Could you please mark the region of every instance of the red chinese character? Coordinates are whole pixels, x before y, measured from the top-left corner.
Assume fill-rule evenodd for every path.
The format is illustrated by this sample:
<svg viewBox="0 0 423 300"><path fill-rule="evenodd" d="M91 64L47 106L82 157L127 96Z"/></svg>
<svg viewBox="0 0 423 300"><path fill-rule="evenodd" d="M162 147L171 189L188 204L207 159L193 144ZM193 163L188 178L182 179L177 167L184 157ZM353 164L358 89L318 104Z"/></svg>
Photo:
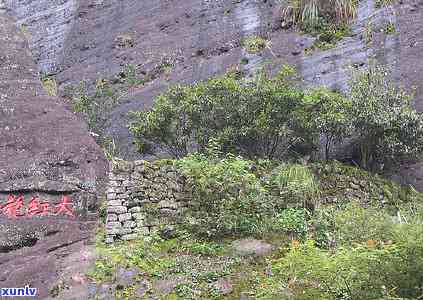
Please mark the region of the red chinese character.
<svg viewBox="0 0 423 300"><path fill-rule="evenodd" d="M30 201L28 204L27 212L27 216L32 217L40 214L41 213L41 209L40 202L38 196L34 196Z"/></svg>
<svg viewBox="0 0 423 300"><path fill-rule="evenodd" d="M40 208L41 210L39 215L42 216L47 216L51 214L52 214L52 210L49 203L47 202L42 202L44 203L40 203Z"/></svg>
<svg viewBox="0 0 423 300"><path fill-rule="evenodd" d="M23 196L18 196L20 197L16 198L12 195L9 195L7 201L6 205L2 206L2 210L5 215L10 218L16 218L23 215L21 212L21 210L24 205L24 200Z"/></svg>
<svg viewBox="0 0 423 300"><path fill-rule="evenodd" d="M69 207L73 205L69 197L65 196L63 196L60 203L54 207L58 210L56 210L56 215L63 214L68 215L72 217L76 217L75 216L71 207Z"/></svg>

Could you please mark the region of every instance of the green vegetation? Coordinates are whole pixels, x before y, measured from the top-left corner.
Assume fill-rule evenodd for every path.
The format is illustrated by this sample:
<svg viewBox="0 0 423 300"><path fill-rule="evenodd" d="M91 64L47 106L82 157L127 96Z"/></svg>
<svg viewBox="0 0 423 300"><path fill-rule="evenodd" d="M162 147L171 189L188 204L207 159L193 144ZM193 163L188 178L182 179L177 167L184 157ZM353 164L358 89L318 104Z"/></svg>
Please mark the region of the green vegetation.
<svg viewBox="0 0 423 300"><path fill-rule="evenodd" d="M215 283L219 278L223 278L236 271L240 263L240 259L228 253L230 246L224 243L217 243L195 239L184 231L178 231L177 237L167 240L154 235L148 239L140 239L135 241L116 244L112 246L107 246L102 243L103 232L98 232L97 251L98 259L94 267L88 274L89 278L97 283L108 282L114 282L116 273L119 268L137 268L140 272L137 278L154 282L160 280L176 281L174 291L168 294L148 288L148 296L157 296L161 299L198 299L197 297L205 299L211 299L218 294ZM115 299L135 299L134 292L139 285L135 283L127 286L120 286L115 292ZM183 278L182 282L176 278Z"/></svg>
<svg viewBox="0 0 423 300"><path fill-rule="evenodd" d="M122 71L117 74L114 78L109 80L103 79L99 79L92 85L82 80L78 85L65 87L65 96L71 99L74 111L83 115L88 123L89 129L97 135L99 144L104 148L108 157L112 158L117 151L115 143L109 137L105 136L103 130L111 112L121 101L126 95L128 89L138 87L143 85L150 80L150 76L146 76L140 77L136 66L129 64L123 67ZM53 86L57 92L57 87L51 82L44 82L45 89L53 90Z"/></svg>
<svg viewBox="0 0 423 300"><path fill-rule="evenodd" d="M392 0L376 0L375 3L376 8L379 8L391 5L392 4L396 1Z"/></svg>
<svg viewBox="0 0 423 300"><path fill-rule="evenodd" d="M255 299L417 299L423 292L423 195L408 187L404 187L356 168L334 163L303 165L266 161L253 162L221 153L216 145L212 143L206 154L196 154L174 162L186 175L193 188L193 210L187 214L186 222L177 228L172 238L166 240L156 236L105 246L103 231L99 232L97 244L98 260L88 277L98 283L115 281L119 268L138 268L140 272L137 278L143 282L148 281L146 297L157 297L161 299L240 299L241 293ZM268 256L261 258L239 256L233 251L232 241L243 235L252 236L269 241L278 247ZM116 289L115 299L135 299L134 295L139 283L135 283ZM315 206L305 208L298 194L286 192L298 186L304 195L313 195ZM157 288L157 281L177 281L170 293ZM225 293L217 286L222 281L231 283L231 290ZM286 204L298 202L295 208Z"/></svg>
<svg viewBox="0 0 423 300"><path fill-rule="evenodd" d="M277 193L277 195L286 199L285 203L289 206L298 206L305 207L314 205L314 201L319 198L320 192L320 188L319 183L315 176L307 166L296 164L282 164L274 169L269 180L273 191Z"/></svg>
<svg viewBox="0 0 423 300"><path fill-rule="evenodd" d="M336 43L346 37L351 35L351 29L348 22L355 17L359 0L289 0L284 6L282 13L283 21L288 24L296 26L306 33L313 35L316 39L312 46L306 49L306 55L316 49L327 50L335 47Z"/></svg>
<svg viewBox="0 0 423 300"><path fill-rule="evenodd" d="M373 23L370 21L366 23L366 25L364 33L364 39L367 45L369 46L373 41L374 32Z"/></svg>
<svg viewBox="0 0 423 300"><path fill-rule="evenodd" d="M78 86L73 88L72 91L73 108L75 112L82 113L86 118L89 128L97 134L101 135L105 124L111 111L119 102L119 97L118 93L110 83L106 80L102 79L97 81L95 85L95 90L93 94L88 93L87 85L82 81Z"/></svg>
<svg viewBox="0 0 423 300"><path fill-rule="evenodd" d="M388 24L385 24L384 28L382 30L385 34L389 35L390 34L394 34L396 31L396 27L394 23L390 22L386 23Z"/></svg>
<svg viewBox="0 0 423 300"><path fill-rule="evenodd" d="M334 25L327 25L322 28L317 32L311 33L317 37L313 44L309 50L309 51L314 50L317 48L323 50L327 50L335 47L337 43L346 37L351 36L351 28L346 24L338 24Z"/></svg>
<svg viewBox="0 0 423 300"><path fill-rule="evenodd" d="M385 165L392 165L396 163L404 157L412 158L418 156L422 149L423 144L422 133L423 125L421 115L414 110L411 104L412 97L403 90L393 85L390 81L386 70L380 67L373 67L368 72L355 74L351 86L351 97L352 105L351 109L352 123L355 132L360 137L355 141L359 148L360 166L366 169L374 170Z"/></svg>
<svg viewBox="0 0 423 300"><path fill-rule="evenodd" d="M274 276L261 279L257 293L257 299L277 299L289 296L294 299L415 299L421 296L423 292L422 278L423 250L421 236L423 228L421 216L408 211L407 222L397 219L383 211L372 209L365 209L356 204L335 212L333 229L326 232L334 238L336 246L331 246L328 250L317 247L313 239L303 243L295 243L280 250L283 257L272 261L272 268Z"/></svg>
<svg viewBox="0 0 423 300"><path fill-rule="evenodd" d="M286 234L287 234L293 239L303 239L306 237L308 228L307 227L307 217L308 211L304 209L299 209L289 208L282 211L277 217L274 226L276 227Z"/></svg>
<svg viewBox="0 0 423 300"><path fill-rule="evenodd" d="M258 234L264 232L269 224L265 222L275 216L278 204L270 201L265 189L255 174L250 171L251 162L232 156L222 158L214 157L210 158L201 154L186 157L176 162L178 166L187 177L192 186L195 207L191 211L186 226L189 230L201 236L212 237L221 237L227 235L245 235Z"/></svg>
<svg viewBox="0 0 423 300"><path fill-rule="evenodd" d="M44 89L47 93L48 95L52 97L56 97L58 94L58 89L56 81L54 78L48 76L43 78L42 79L41 81Z"/></svg>
<svg viewBox="0 0 423 300"><path fill-rule="evenodd" d="M243 45L247 52L252 54L256 54L260 52L269 46L269 41L268 41L261 37L257 36L250 36L243 41Z"/></svg>
<svg viewBox="0 0 423 300"><path fill-rule="evenodd" d="M235 72L189 86L176 86L159 96L151 111L132 113L133 119L129 127L143 153L157 147L167 150L174 158L157 164L172 164L182 172L191 195L190 209L186 210L183 220L166 239L155 235L129 242L120 242L108 247L102 243L103 233L99 234L97 263L89 276L96 282L117 282L116 275L120 268L139 268L139 278L149 283L144 287L147 297L163 299L240 299L243 294L253 299L417 299L423 296L423 195L409 186L402 186L369 171L382 173L403 161L419 159L423 146L423 118L411 107L412 96L390 82L388 71L373 65L367 71L354 73L348 96L321 88L304 92L297 86L298 78L291 67L286 66L273 78L264 69L251 79L242 78ZM274 247L270 254L263 257L243 256L235 250L240 238L254 238L271 243ZM360 168L345 165L331 160L338 145L349 145L351 149L351 162ZM116 289L115 299L134 299L139 281ZM354 14L348 6L342 15L317 13L327 19L339 21L338 28ZM136 84L136 71L129 69L125 79ZM90 112L90 106L84 98L80 98L81 111ZM318 40L329 44L333 43L332 37L321 33ZM174 284L169 292L159 288L163 281ZM320 147L324 155L320 161L317 152ZM251 43L258 50L260 43ZM307 8L307 14L316 14ZM111 141L110 152L115 151Z"/></svg>
<svg viewBox="0 0 423 300"><path fill-rule="evenodd" d="M288 82L288 78L294 75L293 68L286 67L274 78L270 78L264 71L249 82L239 78L234 74L214 78L206 82L200 82L191 86L175 86L165 93L158 97L152 110L147 112L136 112L132 114L133 120L129 128L136 138L143 152L148 152L155 143L175 157L184 157L190 152L204 152L210 140L217 140L222 147L222 151L241 154L249 158L262 157L266 158L283 157L291 153L312 147L314 142L308 138L314 138L310 128L306 128L301 112L303 93Z"/></svg>
<svg viewBox="0 0 423 300"><path fill-rule="evenodd" d="M241 155L250 159L293 159L304 156L312 156L319 147L319 138L324 136L324 147L325 159L330 160L333 146L350 141L356 145L355 163L368 170L385 170L402 160L416 158L423 148L423 118L412 108L410 95L390 82L388 73L381 67L371 67L368 71L354 74L350 87L351 93L349 97L321 88L304 94L290 78L296 78L293 69L285 66L278 76L272 78L265 72L260 72L253 80L241 79L231 74L184 87L176 86L160 96L151 111L132 113L133 121L130 125L130 129L135 136L142 152L148 152L156 144L175 157L183 157L192 152L204 153L210 140L217 141L223 152Z"/></svg>
<svg viewBox="0 0 423 300"><path fill-rule="evenodd" d="M298 25L304 30L311 31L322 26L326 23L345 23L355 17L359 0L290 0L288 5L285 8L283 12L284 19L296 25Z"/></svg>

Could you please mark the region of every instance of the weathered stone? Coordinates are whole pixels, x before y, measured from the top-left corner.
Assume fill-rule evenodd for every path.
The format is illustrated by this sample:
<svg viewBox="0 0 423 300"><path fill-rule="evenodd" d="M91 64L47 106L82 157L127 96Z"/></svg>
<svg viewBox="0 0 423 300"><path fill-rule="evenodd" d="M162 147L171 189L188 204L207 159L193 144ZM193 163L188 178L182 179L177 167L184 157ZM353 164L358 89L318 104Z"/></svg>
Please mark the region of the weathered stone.
<svg viewBox="0 0 423 300"><path fill-rule="evenodd" d="M121 214L117 217L120 219L118 220L122 222L124 221L131 220L132 218L132 217L131 213L123 213L125 214Z"/></svg>
<svg viewBox="0 0 423 300"><path fill-rule="evenodd" d="M166 208L177 209L178 207L179 206L175 203L171 201L167 200L163 200L158 203L158 204L160 208Z"/></svg>
<svg viewBox="0 0 423 300"><path fill-rule="evenodd" d="M117 172L122 172L126 174L131 173L129 172L133 170L134 165L132 162L120 160L115 160L112 164L112 171ZM127 178L128 177L123 177L123 180Z"/></svg>
<svg viewBox="0 0 423 300"><path fill-rule="evenodd" d="M116 198L116 193L108 193L107 196L107 200L115 200Z"/></svg>
<svg viewBox="0 0 423 300"><path fill-rule="evenodd" d="M126 180L122 182L122 186L127 187L131 187L132 186L132 182L130 180Z"/></svg>
<svg viewBox="0 0 423 300"><path fill-rule="evenodd" d="M138 298L142 298L142 300L146 296L148 291L149 291L151 287L149 286L151 285L148 281L144 280L142 282L137 285L139 285L137 289L134 292L134 296Z"/></svg>
<svg viewBox="0 0 423 300"><path fill-rule="evenodd" d="M137 239L138 235L135 233L131 234L127 234L122 236L122 239L125 240L133 240Z"/></svg>
<svg viewBox="0 0 423 300"><path fill-rule="evenodd" d="M106 228L121 228L122 226L121 222L115 221L111 221L113 222L109 222L106 224Z"/></svg>
<svg viewBox="0 0 423 300"><path fill-rule="evenodd" d="M121 234L121 228L106 228L106 233L109 235L116 235Z"/></svg>
<svg viewBox="0 0 423 300"><path fill-rule="evenodd" d="M116 174L112 172L109 177L111 179L109 180L118 181L122 181L127 179L127 175L117 174Z"/></svg>
<svg viewBox="0 0 423 300"><path fill-rule="evenodd" d="M136 160L133 162L135 167L144 166L148 164L149 163L144 160Z"/></svg>
<svg viewBox="0 0 423 300"><path fill-rule="evenodd" d="M125 221L123 227L128 228L133 228L137 226L137 223L134 221Z"/></svg>
<svg viewBox="0 0 423 300"><path fill-rule="evenodd" d="M107 201L109 202L107 203L109 207L114 206L122 206L122 201L120 200L109 200L111 201Z"/></svg>
<svg viewBox="0 0 423 300"><path fill-rule="evenodd" d="M145 213L132 213L132 217L136 220L141 220L145 219L146 216Z"/></svg>
<svg viewBox="0 0 423 300"><path fill-rule="evenodd" d="M145 226L143 227L137 227L133 229L133 232L135 232L141 235L144 235L145 236L150 234L149 228Z"/></svg>
<svg viewBox="0 0 423 300"><path fill-rule="evenodd" d="M170 209L166 208L162 208L160 211L161 215L164 216L168 217L173 216L179 215L180 214L180 210Z"/></svg>
<svg viewBox="0 0 423 300"><path fill-rule="evenodd" d="M119 229L119 234L122 235L129 234L133 233L133 229L129 228L123 228Z"/></svg>
<svg viewBox="0 0 423 300"><path fill-rule="evenodd" d="M163 229L160 230L160 235L162 238L166 240L176 237L177 234L175 226L170 225L166 225Z"/></svg>
<svg viewBox="0 0 423 300"><path fill-rule="evenodd" d="M130 286L135 284L137 280L137 276L142 272L137 268L130 268L126 269L126 268L119 267L116 272L115 279L115 283L116 283L118 287L122 288Z"/></svg>
<svg viewBox="0 0 423 300"><path fill-rule="evenodd" d="M122 181L120 180L110 180L109 182L109 186L112 187L118 187L122 185Z"/></svg>
<svg viewBox="0 0 423 300"><path fill-rule="evenodd" d="M120 214L128 212L127 211L127 207L123 206L110 206L107 208L107 212L110 213Z"/></svg>
<svg viewBox="0 0 423 300"><path fill-rule="evenodd" d="M107 244L110 244L114 242L114 237L112 236L107 236L105 240L106 245Z"/></svg>
<svg viewBox="0 0 423 300"><path fill-rule="evenodd" d="M115 214L109 214L107 215L107 219L106 223L113 222L118 220L118 216Z"/></svg>
<svg viewBox="0 0 423 300"><path fill-rule="evenodd" d="M141 208L137 206L138 207L133 207L129 209L129 212L133 213L137 213L141 212Z"/></svg>
<svg viewBox="0 0 423 300"><path fill-rule="evenodd" d="M186 279L181 276L177 276L179 277L175 277L164 279L160 279L156 280L153 284L154 289L158 291L162 294L170 294L177 286L186 282Z"/></svg>
<svg viewBox="0 0 423 300"><path fill-rule="evenodd" d="M223 278L220 278L216 281L215 285L216 289L223 295L227 295L232 293L233 291L233 286L231 282L227 279Z"/></svg>
<svg viewBox="0 0 423 300"><path fill-rule="evenodd" d="M116 194L116 191L117 187L115 187L109 186L106 192L108 194Z"/></svg>
<svg viewBox="0 0 423 300"><path fill-rule="evenodd" d="M238 240L233 242L232 245L234 249L235 253L241 256L246 256L250 255L257 256L264 256L270 254L274 247L272 245L260 240L250 239L241 239L243 240Z"/></svg>
<svg viewBox="0 0 423 300"><path fill-rule="evenodd" d="M116 199L128 199L130 196L130 192L124 191L126 192L117 194Z"/></svg>
<svg viewBox="0 0 423 300"><path fill-rule="evenodd" d="M119 188L115 188L111 189L111 192L114 193L118 194L122 194L126 192L126 189L123 187L117 187Z"/></svg>

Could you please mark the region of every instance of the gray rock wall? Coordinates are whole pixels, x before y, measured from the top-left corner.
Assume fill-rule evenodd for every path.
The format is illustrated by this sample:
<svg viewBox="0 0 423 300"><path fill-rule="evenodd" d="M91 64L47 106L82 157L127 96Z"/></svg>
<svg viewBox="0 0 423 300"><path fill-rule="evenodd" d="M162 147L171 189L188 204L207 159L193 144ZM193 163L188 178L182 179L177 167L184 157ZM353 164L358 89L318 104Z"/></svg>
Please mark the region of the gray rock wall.
<svg viewBox="0 0 423 300"><path fill-rule="evenodd" d="M28 48L28 44L23 32L19 31L15 24L15 20L5 13L4 9L0 9L0 206L4 205L8 195L25 196L25 206L29 202L32 196L40 196L41 200L46 200L52 199L52 204L58 201L62 195L68 195L74 202L75 208L80 216L86 216L90 213L96 214L96 193L100 193L102 183L107 173L107 162L103 153L89 133L86 125L72 113L58 97L51 97L46 94L39 79L36 65ZM0 224L4 217L0 211Z"/></svg>
<svg viewBox="0 0 423 300"><path fill-rule="evenodd" d="M142 161L128 162L120 160L111 163L111 168L109 178L109 186L107 192L107 208L106 231L107 235L106 242L110 243L118 239L127 240L131 240L136 238L140 235L148 235L157 231L163 227L175 225L181 221L182 214L189 206L191 197L188 189L186 186L184 177L180 172L170 165Z"/></svg>
<svg viewBox="0 0 423 300"><path fill-rule="evenodd" d="M113 78L128 64L135 66L140 77L153 73L165 58L173 63L165 74L157 74L144 85L126 91L121 104L110 113L105 131L115 142L119 156L127 160L146 159L137 150L132 136L128 129L128 111L149 109L154 102L154 98L173 84L187 84L224 73L229 69L238 68L250 73L268 61L276 70L282 64L295 65L304 79L305 86L310 87L322 85L341 90L347 89L351 69L366 68L372 60L384 64L394 71L395 80L409 88L415 88L415 106L418 111L423 111L423 66L420 62L423 49L423 4L422 0L397 1L387 8L377 8L374 0L361 0L357 19L352 23L353 35L340 41L335 48L324 51L317 50L307 54L305 50L313 44L313 38L291 29L282 29L280 0L213 0L85 0L0 0L0 7L16 19L16 24L24 32L40 71L54 74L61 91L69 84L75 84L82 80L90 82L100 78ZM398 171L398 179L423 191L423 168L421 164L415 164ZM247 54L241 43L247 37L259 35L267 39L269 47L259 54ZM128 47L119 47L119 38L123 36L130 37L132 42ZM374 37L371 43L366 43L364 33L371 25ZM388 35L382 32L388 21L394 25L396 31Z"/></svg>

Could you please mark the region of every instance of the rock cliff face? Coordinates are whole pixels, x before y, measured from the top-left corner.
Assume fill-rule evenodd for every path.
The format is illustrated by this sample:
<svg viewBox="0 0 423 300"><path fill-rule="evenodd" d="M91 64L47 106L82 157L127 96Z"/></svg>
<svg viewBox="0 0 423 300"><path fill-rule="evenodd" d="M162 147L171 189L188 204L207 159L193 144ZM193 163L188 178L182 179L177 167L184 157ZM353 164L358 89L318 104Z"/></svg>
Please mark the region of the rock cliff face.
<svg viewBox="0 0 423 300"><path fill-rule="evenodd" d="M65 196L73 203L67 207L76 215L86 219L97 212L98 198L96 194L107 171L107 163L102 152L90 135L85 124L66 108L63 102L57 97L49 97L42 87L37 66L33 60L23 33L18 32L15 21L0 9L0 266L0 281L2 287L10 287L30 285L39 289L37 296L43 300L57 280L57 274L63 267L62 263L70 253L78 253L85 247L84 243L91 237L95 223L91 222L81 222L69 216L41 216L41 207L35 200L31 203L36 205L30 208L30 200L37 199L45 204L47 215L58 214L57 203ZM40 215L36 217L30 217L34 214Z"/></svg>
<svg viewBox="0 0 423 300"><path fill-rule="evenodd" d="M282 64L294 64L303 76L305 86L326 85L334 89L347 90L350 69L365 68L373 60L386 65L392 69L397 82L415 90L417 110L423 111L423 65L420 60L423 50L423 0L398 0L393 7L377 9L374 0L361 0L358 19L352 24L353 35L339 42L336 48L325 51L317 50L307 54L305 50L313 44L313 38L299 34L293 30L281 28L279 0L271 0L28 0L0 0L0 202L10 194L23 194L28 201L34 194L55 204L63 194L73 198L81 216L87 216L97 205L96 195L107 171L107 165L102 152L91 137L84 122L72 113L62 97L48 97L41 84L39 75L53 75L59 86L60 95L64 95L65 86L83 81L92 82L100 78L113 78L127 65L134 65L140 78L148 79L144 86L129 89L121 104L111 112L106 132L115 140L123 159L141 158L136 152L131 135L126 128L128 111L149 108L158 94L174 83L190 83L223 73L232 68L238 68L250 74L268 61L275 70ZM62 220L53 224L42 220L35 225L29 220L19 221L19 231L15 221L5 220L0 214L0 283L10 285L32 283L43 288L42 295L46 295L47 287L43 283L52 281L61 263L54 259L67 251L74 253L80 250L84 241L89 238L90 224ZM423 164L415 164L398 171L396 178L423 190ZM256 35L266 38L269 46L260 54L247 53L241 43L247 37ZM383 33L383 27L391 23L396 29L392 34ZM363 34L370 28L373 33L370 43ZM24 257L38 256L36 262ZM26 272L12 273L18 267ZM34 246L23 250L23 246Z"/></svg>
<svg viewBox="0 0 423 300"><path fill-rule="evenodd" d="M0 14L0 54L1 71L0 78L0 93L1 97L0 110L0 198L3 202L1 193L25 193L30 192L53 193L85 191L93 193L100 179L104 177L107 168L107 164L101 150L89 134L86 125L65 107L64 103L55 97L49 97L43 89L39 79L37 67L34 63L23 35L17 32L14 22L6 15Z"/></svg>
<svg viewBox="0 0 423 300"><path fill-rule="evenodd" d="M307 86L323 85L342 90L347 89L350 70L364 68L372 61L383 63L392 69L396 80L410 88L416 87L416 108L423 111L423 66L419 62L420 54L423 49L423 4L420 0L399 1L392 7L377 9L374 0L361 0L357 19L353 24L353 35L338 43L336 48L325 51L317 50L310 54L303 51L313 43L313 38L301 35L291 30L282 29L280 19L280 2L275 0L248 0L228 1L188 0L183 2L174 0L126 0L92 0L88 1L70 0L53 1L45 0L3 0L3 6L9 15L16 17L18 27L25 33L40 71L47 74L54 74L62 89L69 84L75 84L83 80L91 82L99 78L111 78L120 72L124 66L129 64L136 67L140 76L149 75L149 82L142 87L129 90L121 105L111 113L107 131L115 140L123 158L130 159L140 158L132 142L132 138L127 129L127 111L150 108L155 96L174 83L188 83L223 73L232 67L239 67L250 73L269 60L275 67L286 63L296 65L303 77ZM258 34L268 39L270 47L259 54L249 54L242 47L243 38ZM386 24L394 24L395 32L391 34L383 33ZM373 31L371 41L366 41L365 32L369 30ZM419 176L411 175L408 179L418 185Z"/></svg>

